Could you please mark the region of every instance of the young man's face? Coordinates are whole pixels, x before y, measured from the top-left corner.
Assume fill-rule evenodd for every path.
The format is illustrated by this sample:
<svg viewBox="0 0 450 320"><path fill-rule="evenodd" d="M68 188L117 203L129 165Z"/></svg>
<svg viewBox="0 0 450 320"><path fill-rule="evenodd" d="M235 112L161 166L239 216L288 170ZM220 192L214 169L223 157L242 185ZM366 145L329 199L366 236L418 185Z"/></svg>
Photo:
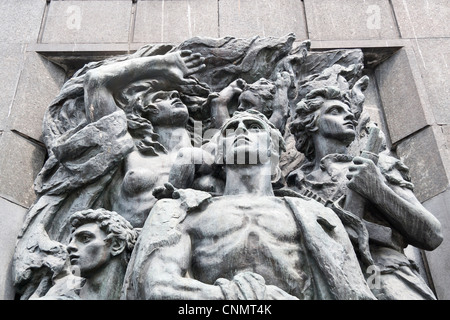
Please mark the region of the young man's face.
<svg viewBox="0 0 450 320"><path fill-rule="evenodd" d="M243 116L231 120L222 128L221 132L223 141L222 141L225 153L225 158L224 160L226 164L250 164L265 163L267 160L267 150L271 149L270 128L263 120L250 116Z"/></svg>
<svg viewBox="0 0 450 320"><path fill-rule="evenodd" d="M262 113L265 102L261 97L260 95L256 94L252 91L251 90L247 90L243 92L242 92L240 96L239 97L239 103L238 110L240 110L244 111L250 109L254 109Z"/></svg>
<svg viewBox="0 0 450 320"><path fill-rule="evenodd" d="M338 100L328 100L323 103L322 107L318 110L319 114L319 119L317 124L318 128L318 133L324 137L344 141L349 143L353 141L356 135L355 121L353 113L348 105Z"/></svg>
<svg viewBox="0 0 450 320"><path fill-rule="evenodd" d="M78 266L82 277L86 277L103 267L111 258L110 245L104 240L107 236L105 232L100 229L97 223L88 223L79 227L73 232L71 240L68 247L70 262L72 266Z"/></svg>

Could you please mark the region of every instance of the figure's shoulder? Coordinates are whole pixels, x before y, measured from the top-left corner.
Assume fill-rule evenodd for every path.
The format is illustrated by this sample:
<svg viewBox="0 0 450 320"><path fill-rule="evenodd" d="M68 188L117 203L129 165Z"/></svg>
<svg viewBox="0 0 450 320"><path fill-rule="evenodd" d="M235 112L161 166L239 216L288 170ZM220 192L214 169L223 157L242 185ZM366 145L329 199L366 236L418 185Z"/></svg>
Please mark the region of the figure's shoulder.
<svg viewBox="0 0 450 320"><path fill-rule="evenodd" d="M173 198L165 198L158 200L152 208L151 213L155 211L155 212L171 210L180 211L189 211L195 209L201 205L207 200L211 199L212 195L206 192L198 190L192 189L176 189L173 194Z"/></svg>
<svg viewBox="0 0 450 320"><path fill-rule="evenodd" d="M321 211L326 210L326 211L330 210L332 210L321 203L311 198L306 197L302 196L303 197L291 196L284 196L285 201L299 207L307 209L312 209Z"/></svg>

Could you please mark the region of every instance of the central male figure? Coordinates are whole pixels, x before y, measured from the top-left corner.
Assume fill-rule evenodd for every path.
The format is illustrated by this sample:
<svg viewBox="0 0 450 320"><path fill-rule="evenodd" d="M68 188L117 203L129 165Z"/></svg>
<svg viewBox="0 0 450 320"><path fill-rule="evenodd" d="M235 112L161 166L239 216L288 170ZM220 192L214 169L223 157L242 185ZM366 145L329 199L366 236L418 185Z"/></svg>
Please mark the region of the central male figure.
<svg viewBox="0 0 450 320"><path fill-rule="evenodd" d="M144 226L128 268L123 294L125 299L237 299L250 300L263 299L374 299L364 279L351 243L341 222L332 210L313 200L289 197L274 197L270 178L276 173L280 150L284 148L284 142L278 130L260 112L249 110L244 112L238 112L221 127L217 160L223 160L226 177L224 196L213 197L208 193L189 189L176 191L173 199L162 199L155 204Z"/></svg>

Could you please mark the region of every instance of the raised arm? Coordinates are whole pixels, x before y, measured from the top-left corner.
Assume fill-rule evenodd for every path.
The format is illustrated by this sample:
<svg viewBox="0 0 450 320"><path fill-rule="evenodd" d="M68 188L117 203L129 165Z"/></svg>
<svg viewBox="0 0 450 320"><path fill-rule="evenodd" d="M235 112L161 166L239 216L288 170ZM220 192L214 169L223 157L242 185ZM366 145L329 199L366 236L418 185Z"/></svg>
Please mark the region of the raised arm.
<svg viewBox="0 0 450 320"><path fill-rule="evenodd" d="M146 79L154 79L168 83L183 85L195 84L196 80L187 78L187 77L205 68L204 59L200 54L192 54L192 52L184 49L183 51L175 52L160 56L142 57L123 61L101 66L86 73L84 83L86 113L90 122L94 122L104 116L116 111L118 107L115 102L112 94L134 82Z"/></svg>
<svg viewBox="0 0 450 320"><path fill-rule="evenodd" d="M211 101L211 116L212 126L217 129L221 128L221 127L230 117L230 111L228 105L235 96L240 94L243 90L245 85L245 81L241 79L237 79L230 84L213 97Z"/></svg>
<svg viewBox="0 0 450 320"><path fill-rule="evenodd" d="M289 110L289 106L288 91L291 86L292 81L291 76L288 72L277 73L277 78L275 82L277 88L273 108L273 112L269 120L282 132L284 132L284 126L287 119Z"/></svg>

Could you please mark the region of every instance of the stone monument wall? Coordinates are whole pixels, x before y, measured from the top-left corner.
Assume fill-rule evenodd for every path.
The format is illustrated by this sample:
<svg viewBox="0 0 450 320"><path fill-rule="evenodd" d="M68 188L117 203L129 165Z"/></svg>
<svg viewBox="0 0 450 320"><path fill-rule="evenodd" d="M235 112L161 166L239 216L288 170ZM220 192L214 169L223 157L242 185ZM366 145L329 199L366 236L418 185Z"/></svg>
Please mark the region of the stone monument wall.
<svg viewBox="0 0 450 320"><path fill-rule="evenodd" d="M99 60L112 55L131 53L146 44L173 44L197 36L218 38L228 36L243 38L256 36L267 37L280 37L293 32L299 42L310 38L312 52L340 48L362 48L365 59L365 72L371 79L366 95L365 107L373 120L381 124L388 136L388 142L410 169L417 197L442 223L444 238L442 245L432 252L423 252L410 247L408 252L419 264L423 273L439 299L450 299L450 275L447 271L450 264L450 129L449 94L450 28L447 22L450 11L448 0L371 0L362 2L357 0L164 0L82 0L61 1L53 0L1 0L0 5L0 64L2 86L0 104L0 242L0 299L14 299L10 266L16 239L27 211L36 198L33 188L33 183L46 158L46 150L42 141L42 118L48 105L58 93L65 80L88 61Z"/></svg>

